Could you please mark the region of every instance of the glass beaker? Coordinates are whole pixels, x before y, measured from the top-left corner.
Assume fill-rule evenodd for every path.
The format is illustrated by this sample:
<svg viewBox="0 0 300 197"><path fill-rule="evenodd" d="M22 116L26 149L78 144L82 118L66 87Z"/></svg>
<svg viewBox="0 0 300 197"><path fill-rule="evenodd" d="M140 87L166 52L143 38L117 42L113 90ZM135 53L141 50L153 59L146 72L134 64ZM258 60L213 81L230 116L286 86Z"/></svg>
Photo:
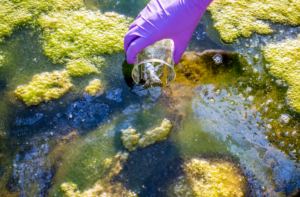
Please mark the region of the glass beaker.
<svg viewBox="0 0 300 197"><path fill-rule="evenodd" d="M144 88L148 88L153 86L155 87L159 86L160 87L165 87L170 85L176 78L176 74L174 68L173 54L174 50L174 44L173 40L168 39L164 39L153 44L147 47L138 54L136 58L132 72L132 77L135 82L140 85L143 85Z"/></svg>

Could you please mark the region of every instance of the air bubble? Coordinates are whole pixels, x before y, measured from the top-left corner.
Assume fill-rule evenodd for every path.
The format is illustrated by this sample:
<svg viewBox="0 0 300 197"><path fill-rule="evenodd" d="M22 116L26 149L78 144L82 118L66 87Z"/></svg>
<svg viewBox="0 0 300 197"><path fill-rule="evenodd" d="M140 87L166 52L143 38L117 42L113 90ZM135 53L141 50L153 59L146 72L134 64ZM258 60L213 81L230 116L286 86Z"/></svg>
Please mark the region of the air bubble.
<svg viewBox="0 0 300 197"><path fill-rule="evenodd" d="M254 96L249 96L248 99L249 101L253 102L254 98Z"/></svg>

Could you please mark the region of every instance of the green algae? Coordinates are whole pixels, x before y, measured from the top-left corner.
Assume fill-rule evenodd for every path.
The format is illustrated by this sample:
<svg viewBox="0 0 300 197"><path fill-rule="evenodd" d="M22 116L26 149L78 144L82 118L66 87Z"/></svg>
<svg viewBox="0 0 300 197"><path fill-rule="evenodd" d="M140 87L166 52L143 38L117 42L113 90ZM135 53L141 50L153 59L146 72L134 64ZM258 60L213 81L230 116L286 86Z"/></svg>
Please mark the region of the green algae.
<svg viewBox="0 0 300 197"><path fill-rule="evenodd" d="M28 106L34 105L38 105L40 102L45 101L47 102L52 99L56 99L60 97L65 93L73 86L70 82L67 71L63 70L64 71L55 71L51 73L45 72L34 76L31 82L27 85L18 86L16 90L15 89L15 94L19 99L24 101L24 103Z"/></svg>
<svg viewBox="0 0 300 197"><path fill-rule="evenodd" d="M121 130L122 134L122 137L121 137L124 147L130 151L132 151L136 150L138 143L139 140L141 136L141 134L137 133L137 131L131 127L128 128L124 130Z"/></svg>
<svg viewBox="0 0 300 197"><path fill-rule="evenodd" d="M78 189L77 185L71 182L63 183L60 187L60 188L63 192L65 196L74 197L90 197L97 196L104 197L108 196L125 197L138 197L135 193L131 191L126 189L122 183L118 182L116 182L112 180L114 176L120 173L123 168L123 163L125 163L128 158L128 153L118 153L115 157L115 165L111 170L111 171L107 177L96 182L93 186L93 187L86 190L81 193Z"/></svg>
<svg viewBox="0 0 300 197"><path fill-rule="evenodd" d="M239 37L249 37L252 33L265 34L269 34L274 32L269 25L260 20L265 20L270 21L274 23L283 23L293 25L293 26L300 25L300 6L297 0L286 1L276 0L262 0L264 1L256 0L214 0L208 8L212 15L212 19L216 22L214 26L220 34L222 40L227 43L232 43Z"/></svg>
<svg viewBox="0 0 300 197"><path fill-rule="evenodd" d="M98 79L93 79L95 80L90 81L88 86L85 89L85 91L89 93L90 95L103 94L103 90L101 88L101 81Z"/></svg>
<svg viewBox="0 0 300 197"><path fill-rule="evenodd" d="M109 176L111 169L116 164L118 160L114 159L115 155L119 152L115 149L114 142L114 137L106 137L105 133L111 131L114 127L117 121L112 121L110 124L106 124L101 127L94 130L85 136L75 139L70 139L68 143L62 142L56 146L57 149L52 150L49 154L50 161L53 162L52 166L56 169L56 173L53 179L54 184L48 195L51 196L61 196L62 192L60 186L64 183L72 183L76 185L80 191L83 191L93 187L94 184L99 180Z"/></svg>
<svg viewBox="0 0 300 197"><path fill-rule="evenodd" d="M99 72L95 66L89 62L82 59L77 59L79 60L73 60L67 63L66 68L68 72L69 75L73 77L80 77L86 75L97 73L99 73Z"/></svg>
<svg viewBox="0 0 300 197"><path fill-rule="evenodd" d="M83 6L82 0L46 0L48 1L40 0L22 0L18 1L12 0L1 0L0 3L0 42L3 41L5 36L10 36L13 31L26 24L35 25L35 20L39 17L41 13L47 13L50 11L57 11L74 9L78 9Z"/></svg>
<svg viewBox="0 0 300 197"><path fill-rule="evenodd" d="M62 63L68 58L74 59L89 58L100 55L107 54L111 54L123 51L123 43L124 37L132 20L116 13L108 13L102 14L98 11L91 11L83 8L77 11L72 11L52 12L47 15L44 15L37 21L42 27L44 31L43 36L44 39L43 44L44 53L55 63L57 62Z"/></svg>
<svg viewBox="0 0 300 197"><path fill-rule="evenodd" d="M0 67L4 66L3 65L4 57L3 55L0 55Z"/></svg>
<svg viewBox="0 0 300 197"><path fill-rule="evenodd" d="M173 192L174 196L186 196L209 197L213 196L216 197L220 196L225 197L232 197L230 196L240 197L244 196L247 189L247 182L245 179L246 177L242 175L242 171L241 171L236 164L223 160L209 161L202 159L191 159L184 164L183 168L184 172L184 176L179 177L177 181L173 187Z"/></svg>
<svg viewBox="0 0 300 197"><path fill-rule="evenodd" d="M137 131L130 126L129 128L122 130L121 129L122 137L121 137L123 144L123 146L130 151L134 151L139 147L144 148L148 146L152 145L158 142L166 140L167 137L170 133L173 127L173 126L170 120L164 119L160 127L157 127L151 130L148 131L147 130L141 138L141 134L137 133Z"/></svg>
<svg viewBox="0 0 300 197"><path fill-rule="evenodd" d="M144 148L151 145L155 144L157 142L164 141L170 133L173 127L172 123L169 120L165 119L164 119L160 127L157 127L152 130L148 131L146 131L144 135L139 139L138 144L140 147Z"/></svg>
<svg viewBox="0 0 300 197"><path fill-rule="evenodd" d="M271 74L279 78L283 79L289 84L289 88L287 92L288 103L296 112L300 113L300 69L299 71L300 65L300 35L297 40L286 40L280 43L276 44L268 44L264 51L264 57L270 64L269 66Z"/></svg>

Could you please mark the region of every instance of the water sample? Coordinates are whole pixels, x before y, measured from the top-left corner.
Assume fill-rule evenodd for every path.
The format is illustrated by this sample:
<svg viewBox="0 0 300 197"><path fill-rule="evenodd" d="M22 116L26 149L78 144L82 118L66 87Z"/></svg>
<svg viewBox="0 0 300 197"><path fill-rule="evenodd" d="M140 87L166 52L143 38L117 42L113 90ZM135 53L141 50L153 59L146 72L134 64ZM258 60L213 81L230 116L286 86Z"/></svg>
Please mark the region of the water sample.
<svg viewBox="0 0 300 197"><path fill-rule="evenodd" d="M132 72L132 77L135 82L140 85L143 85L144 88L157 87L164 87L168 86L175 80L176 74L174 69L173 54L174 48L174 44L172 40L165 39L157 42L149 46L142 51L138 54Z"/></svg>

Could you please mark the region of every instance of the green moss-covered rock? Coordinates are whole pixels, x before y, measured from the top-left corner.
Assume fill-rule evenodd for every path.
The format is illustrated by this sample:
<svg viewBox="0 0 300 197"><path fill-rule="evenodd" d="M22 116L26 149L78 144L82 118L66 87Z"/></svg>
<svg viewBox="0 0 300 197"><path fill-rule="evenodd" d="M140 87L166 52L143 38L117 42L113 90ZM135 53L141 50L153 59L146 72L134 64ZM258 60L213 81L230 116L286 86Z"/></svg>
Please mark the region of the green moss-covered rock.
<svg viewBox="0 0 300 197"><path fill-rule="evenodd" d="M130 151L132 151L136 150L138 143L139 140L141 136L139 133L137 135L137 131L131 127L128 128L124 130L121 130L122 134L122 137L121 137L124 147Z"/></svg>
<svg viewBox="0 0 300 197"><path fill-rule="evenodd" d="M53 12L40 18L38 21L44 30L44 38L43 47L45 54L55 62L64 62L65 58L77 59L93 57L99 55L116 53L117 52L123 51L123 44L124 36L132 20L116 13L108 13L102 14L98 11L94 12L83 8L77 11L71 11Z"/></svg>
<svg viewBox="0 0 300 197"><path fill-rule="evenodd" d="M98 69L92 64L88 61L81 59L77 60L73 60L67 63L66 69L67 69L69 75L73 77L80 77L84 75L87 75L95 73L99 73Z"/></svg>
<svg viewBox="0 0 300 197"><path fill-rule="evenodd" d="M218 196L227 197L240 197L245 196L245 192L247 189L247 182L242 174L241 170L233 163L221 160L211 162L201 159L192 159L184 164L183 168L184 170L184 176L179 177L176 183L172 187L172 193L176 196L180 197L185 196L208 197L220 197Z"/></svg>
<svg viewBox="0 0 300 197"><path fill-rule="evenodd" d="M103 92L103 90L101 88L101 81L99 79L95 79L91 81L90 81L88 86L85 89L85 91L89 93L91 95L102 94Z"/></svg>
<svg viewBox="0 0 300 197"><path fill-rule="evenodd" d="M276 44L269 44L264 50L264 55L266 60L270 63L269 68L270 66L270 72L275 76L285 80L289 84L289 88L287 93L288 103L294 110L300 113L300 35L297 40L286 40L280 43Z"/></svg>
<svg viewBox="0 0 300 197"><path fill-rule="evenodd" d="M143 148L156 143L157 142L166 140L167 137L170 133L173 127L171 122L169 120L165 119L164 119L160 127L157 127L152 130L145 132L145 134L139 139L138 144L139 146Z"/></svg>
<svg viewBox="0 0 300 197"><path fill-rule="evenodd" d="M73 9L78 9L83 6L82 0L46 0L48 1L42 0L1 0L0 3L0 42L3 41L4 36L8 36L16 29L25 24L34 24L36 19L38 18L41 13L47 13L50 11L57 11Z"/></svg>
<svg viewBox="0 0 300 197"><path fill-rule="evenodd" d="M65 196L74 197L97 197L95 196L104 197L112 196L117 197L137 197L137 195L129 190L126 189L122 183L115 181L113 181L113 177L118 174L120 173L123 168L123 164L128 158L128 153L118 153L115 157L115 165L111 170L109 174L109 175L102 179L97 181L93 186L93 187L86 190L81 193L78 189L76 184L69 182L61 184L60 188L64 194Z"/></svg>
<svg viewBox="0 0 300 197"><path fill-rule="evenodd" d="M56 99L63 95L65 93L73 86L70 81L67 71L63 70L64 71L55 71L51 73L46 72L38 75L35 75L32 80L28 85L24 85L17 87L17 88L14 93L19 99L23 100L25 104L29 106L33 105L37 105L41 102L44 101L48 101L52 99Z"/></svg>
<svg viewBox="0 0 300 197"><path fill-rule="evenodd" d="M222 40L228 43L232 43L239 37L248 37L254 32L261 34L268 34L274 32L268 25L260 20L268 20L275 23L284 23L289 24L295 26L300 24L300 5L298 0L283 1L281 0L214 0L208 8L212 15L212 19L216 22L214 26L220 34Z"/></svg>

